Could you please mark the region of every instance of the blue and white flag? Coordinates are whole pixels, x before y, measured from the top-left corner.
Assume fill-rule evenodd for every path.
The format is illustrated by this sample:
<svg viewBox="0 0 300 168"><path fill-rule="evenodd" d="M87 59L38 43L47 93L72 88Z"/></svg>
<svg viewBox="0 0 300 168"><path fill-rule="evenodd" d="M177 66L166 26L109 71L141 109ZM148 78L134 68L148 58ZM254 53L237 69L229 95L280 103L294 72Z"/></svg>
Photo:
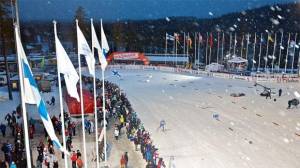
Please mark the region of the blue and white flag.
<svg viewBox="0 0 300 168"><path fill-rule="evenodd" d="M107 53L108 53L110 49L108 43L106 36L104 32L104 31L102 23L102 19L101 21L101 41L102 51L104 56L107 57Z"/></svg>
<svg viewBox="0 0 300 168"><path fill-rule="evenodd" d="M171 35L170 36L167 32L166 35L166 39L172 41L176 40L175 39L175 37Z"/></svg>
<svg viewBox="0 0 300 168"><path fill-rule="evenodd" d="M99 60L99 61L101 64L102 71L103 69L104 71L107 65L106 57L105 56L99 43L96 33L95 28L94 30L93 20L91 20L91 29L92 33L91 31L92 37L92 48L93 48L97 49L97 53ZM108 49L109 51L109 48Z"/></svg>
<svg viewBox="0 0 300 168"><path fill-rule="evenodd" d="M112 70L114 76L118 76L117 77L121 78L121 76L117 70Z"/></svg>
<svg viewBox="0 0 300 168"><path fill-rule="evenodd" d="M78 25L78 21L77 23L77 33L78 49L78 54L83 55L84 55L88 66L89 73L92 75L96 74L95 73L95 59L93 53L92 53L90 48L83 34Z"/></svg>
<svg viewBox="0 0 300 168"><path fill-rule="evenodd" d="M19 77L24 79L24 90L21 91L24 92L24 98L21 99L26 103L31 104L36 104L40 116L43 122L45 128L54 145L60 150L65 153L68 154L66 150L61 144L55 133L53 126L44 102L42 99L38 89L38 87L34 78L28 62L19 36L18 29L16 26L15 30L16 32L17 54L21 61L20 63L22 68L22 72L23 73L19 74Z"/></svg>

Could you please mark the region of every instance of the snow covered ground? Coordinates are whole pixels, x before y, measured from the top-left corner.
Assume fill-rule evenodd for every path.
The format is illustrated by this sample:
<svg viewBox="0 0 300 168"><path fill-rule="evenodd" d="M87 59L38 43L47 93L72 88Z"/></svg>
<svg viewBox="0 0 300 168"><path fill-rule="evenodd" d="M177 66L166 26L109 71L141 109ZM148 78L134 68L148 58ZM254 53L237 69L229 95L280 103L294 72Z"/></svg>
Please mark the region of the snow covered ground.
<svg viewBox="0 0 300 168"><path fill-rule="evenodd" d="M286 109L288 100L294 97L293 91L299 90L299 84L277 84L262 83L275 89L272 90L277 93L279 88L283 88L283 95L280 99L276 94L270 100L258 95L263 89L254 87L253 83L236 80L230 80L206 77L198 77L154 71L126 70L120 70L119 72L122 76L122 81L112 76L110 71L107 72L107 79L118 84L124 90L145 127L151 134L153 140L159 149L160 156L164 158L167 165L174 164L176 168L197 168L201 167L210 168L249 168L253 167L258 168L264 168L268 167L279 168L296 168L300 167L300 122L299 118L300 114L299 109ZM166 120L167 126L167 132L157 130L159 123L162 119ZM237 98L231 97L229 93L236 93L243 92L247 96ZM214 113L219 115L219 121L213 118ZM171 161L170 157L174 157L174 161Z"/></svg>
<svg viewBox="0 0 300 168"><path fill-rule="evenodd" d="M300 167L300 114L299 109L286 109L288 100L294 98L294 91L300 91L298 83L293 84L261 83L273 88L275 93L279 88L283 88L283 96L279 99L277 95L268 100L258 95L263 88L253 86L253 83L237 80L230 80L207 77L199 77L154 71L126 70L119 71L123 79L119 80L108 70L106 75L107 79L118 84L124 90L147 130L151 133L154 143L159 149L160 156L164 158L167 166L171 163L170 158L175 157L172 163L177 168L197 168L201 167L212 168L249 168L253 167L258 168L296 168ZM18 103L18 93L14 92L15 101L7 101L5 88L0 89L0 116L2 122L5 114L15 109ZM167 120L167 132L157 130L161 119ZM48 107L50 115L59 113L58 106ZM237 98L231 97L229 93L236 93L243 92L247 96ZM54 92L42 94L46 101L53 95L57 95L56 89ZM37 113L29 108L30 116L39 117ZM212 118L215 114L219 115L219 120Z"/></svg>

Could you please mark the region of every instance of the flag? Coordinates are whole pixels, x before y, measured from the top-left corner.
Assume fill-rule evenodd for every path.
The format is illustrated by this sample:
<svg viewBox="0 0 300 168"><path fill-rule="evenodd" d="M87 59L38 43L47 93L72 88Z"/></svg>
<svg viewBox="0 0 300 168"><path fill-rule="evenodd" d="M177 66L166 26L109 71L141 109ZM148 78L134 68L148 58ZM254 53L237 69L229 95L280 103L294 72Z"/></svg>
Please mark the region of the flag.
<svg viewBox="0 0 300 168"><path fill-rule="evenodd" d="M92 33L91 31L92 37L92 48L97 49L97 53L99 61L101 64L102 71L103 69L104 71L107 65L107 62L105 56L102 51L102 49L99 43L96 33L95 28L94 30L93 20L91 20L91 29Z"/></svg>
<svg viewBox="0 0 300 168"><path fill-rule="evenodd" d="M59 39L58 38L57 34L55 34L55 43L56 49L57 63L58 71L64 75L64 78L67 90L69 95L72 97L76 98L79 103L79 96L77 90L77 84L79 80L79 77L71 61L68 56Z"/></svg>
<svg viewBox="0 0 300 168"><path fill-rule="evenodd" d="M43 57L41 63L41 68L44 68L45 66L45 57Z"/></svg>
<svg viewBox="0 0 300 168"><path fill-rule="evenodd" d="M268 35L268 41L274 42L274 41L270 35Z"/></svg>
<svg viewBox="0 0 300 168"><path fill-rule="evenodd" d="M85 59L87 63L88 69L90 74L93 75L95 74L95 61L93 53L92 53L88 44L83 34L78 25L78 21L77 24L77 32L78 48L78 54L86 56L85 57Z"/></svg>
<svg viewBox="0 0 300 168"><path fill-rule="evenodd" d="M16 41L17 51L17 55L21 61L20 62L22 70L21 74L19 74L20 78L24 78L24 90L20 91L24 92L24 96L23 100L25 103L32 104L36 104L39 114L42 120L43 124L45 128L55 147L56 147L63 152L68 153L64 147L60 144L59 140L56 135L49 115L44 102L42 99L38 89L38 87L34 78L27 59L19 36L18 29L19 28L15 27Z"/></svg>
<svg viewBox="0 0 300 168"><path fill-rule="evenodd" d="M101 22L101 43L102 51L104 56L107 57L107 53L108 53L110 49L108 44L107 39L105 35L102 23L102 19Z"/></svg>
<svg viewBox="0 0 300 168"><path fill-rule="evenodd" d="M112 73L113 71L113 75L118 77L121 78L121 76L117 70L113 70Z"/></svg>
<svg viewBox="0 0 300 168"><path fill-rule="evenodd" d="M213 37L212 33L210 33L210 37L209 42L210 47L212 48L213 44Z"/></svg>
<svg viewBox="0 0 300 168"><path fill-rule="evenodd" d="M174 33L174 36L177 43L179 43L179 34L178 33Z"/></svg>
<svg viewBox="0 0 300 168"><path fill-rule="evenodd" d="M187 40L187 46L188 44L189 48L192 48L192 40L190 36L189 35L188 33Z"/></svg>
<svg viewBox="0 0 300 168"><path fill-rule="evenodd" d="M172 41L176 40L175 39L175 37L171 35L170 36L167 32L166 35L166 39Z"/></svg>
<svg viewBox="0 0 300 168"><path fill-rule="evenodd" d="M203 42L203 38L200 32L199 34L199 38L198 38L201 45Z"/></svg>

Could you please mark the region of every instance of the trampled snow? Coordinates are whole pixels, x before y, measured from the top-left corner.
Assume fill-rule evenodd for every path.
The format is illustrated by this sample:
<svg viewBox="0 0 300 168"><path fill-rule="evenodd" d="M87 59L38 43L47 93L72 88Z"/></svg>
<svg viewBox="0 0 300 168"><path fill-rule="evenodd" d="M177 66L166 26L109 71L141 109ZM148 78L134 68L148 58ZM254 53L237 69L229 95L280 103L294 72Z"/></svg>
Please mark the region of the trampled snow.
<svg viewBox="0 0 300 168"><path fill-rule="evenodd" d="M160 156L164 158L167 165L171 163L170 158L174 157L173 163L178 168L197 168L201 167L210 168L240 168L244 167L267 168L265 167L280 168L284 167L291 168L295 168L300 167L299 156L300 158L300 146L299 127L299 110L295 108L287 110L287 101L294 98L294 94L286 94L295 92L300 87L295 84L275 84L261 83L275 89L271 90L277 93L279 88L283 88L283 96L279 98L277 94L272 96L272 99L267 99L258 95L262 92L262 88L256 87L250 82L235 80L230 80L207 77L198 77L176 74L152 71L142 71L132 70L128 71L120 70L123 80L111 76L107 79L118 84L124 90L145 127L150 132L154 143L159 149ZM157 129L162 118L166 121L166 125L167 131L163 132ZM241 93L246 93L245 97L231 97L229 93ZM213 117L214 114L218 114L219 121ZM108 70L108 76L112 74Z"/></svg>

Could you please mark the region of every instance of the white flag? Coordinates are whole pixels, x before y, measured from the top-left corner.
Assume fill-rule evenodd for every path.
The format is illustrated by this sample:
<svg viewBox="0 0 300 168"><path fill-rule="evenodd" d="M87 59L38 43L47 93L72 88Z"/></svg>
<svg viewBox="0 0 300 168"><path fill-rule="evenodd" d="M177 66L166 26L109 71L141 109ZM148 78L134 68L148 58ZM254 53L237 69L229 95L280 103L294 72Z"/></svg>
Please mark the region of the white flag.
<svg viewBox="0 0 300 168"><path fill-rule="evenodd" d="M104 71L107 65L107 63L105 55L104 55L101 47L98 40L93 24L93 22L91 19L91 29L92 33L91 31L92 37L92 48L96 48L97 49L97 53L99 60L99 61L101 64L102 71L103 69Z"/></svg>
<svg viewBox="0 0 300 168"><path fill-rule="evenodd" d="M78 54L83 55L84 55L88 66L89 72L92 75L96 74L95 73L95 61L93 53L92 53L88 44L83 34L78 25L78 21L77 23L77 32L78 48Z"/></svg>
<svg viewBox="0 0 300 168"><path fill-rule="evenodd" d="M73 65L66 52L57 36L57 34L55 34L56 53L57 59L57 63L58 71L64 75L65 82L68 93L70 96L76 98L79 103L79 97L77 89L77 84L79 80L79 77Z"/></svg>
<svg viewBox="0 0 300 168"><path fill-rule="evenodd" d="M102 23L102 19L101 21L101 44L104 56L106 57L108 52L109 52L110 48L109 50L109 46L105 35Z"/></svg>

